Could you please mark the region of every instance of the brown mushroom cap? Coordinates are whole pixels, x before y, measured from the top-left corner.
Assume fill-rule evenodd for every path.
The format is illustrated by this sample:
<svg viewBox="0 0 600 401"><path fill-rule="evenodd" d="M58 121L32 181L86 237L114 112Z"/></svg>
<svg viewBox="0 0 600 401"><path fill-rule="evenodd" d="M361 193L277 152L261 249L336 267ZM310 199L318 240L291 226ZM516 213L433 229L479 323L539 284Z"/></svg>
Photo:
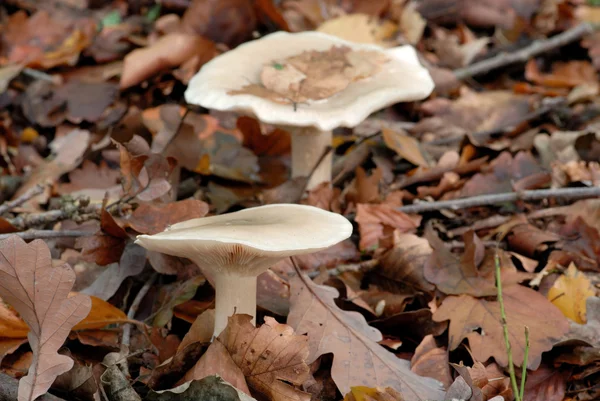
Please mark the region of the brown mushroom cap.
<svg viewBox="0 0 600 401"><path fill-rule="evenodd" d="M167 254L191 259L203 269L208 269L217 273L234 273L240 275L255 276L266 270L272 264L286 257L315 252L329 247L349 237L352 232L352 224L343 216L310 206L291 204L275 204L245 209L237 212L215 216L194 219L175 224L163 232L153 235L138 235L136 242L147 249Z"/></svg>
<svg viewBox="0 0 600 401"><path fill-rule="evenodd" d="M421 100L428 96L434 88L434 84L427 70L420 65L414 48L410 46L403 46L390 49L384 49L375 45L353 43L328 34L313 31L296 33L277 32L246 43L215 58L203 66L190 82L184 96L188 103L200 105L207 108L226 111L235 111L256 117L263 122L287 126L313 127L326 131L339 127L355 127L372 113L397 102ZM230 94L249 84L260 82L260 75L264 66L277 60L285 59L309 50L324 51L329 50L333 46L346 46L355 51L367 50L380 52L389 59L378 73L368 78L354 82L340 92L326 99L298 104L294 107L288 104L281 104L268 99L250 94Z"/></svg>

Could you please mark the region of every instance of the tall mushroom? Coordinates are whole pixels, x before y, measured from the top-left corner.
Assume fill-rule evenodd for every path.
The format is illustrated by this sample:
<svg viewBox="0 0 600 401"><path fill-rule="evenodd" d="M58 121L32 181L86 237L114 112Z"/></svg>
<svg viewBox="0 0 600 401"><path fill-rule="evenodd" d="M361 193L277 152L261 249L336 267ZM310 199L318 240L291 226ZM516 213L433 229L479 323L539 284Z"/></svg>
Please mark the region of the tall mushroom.
<svg viewBox="0 0 600 401"><path fill-rule="evenodd" d="M216 298L214 335L217 336L227 325L228 317L235 313L249 314L254 317L256 313L256 296L257 276L268 269L271 265L289 256L311 253L327 248L349 237L352 232L352 224L343 216L310 206L289 204L275 204L241 210L237 212L215 216L193 219L172 225L163 232L153 235L138 235L136 242L147 249L190 259L214 279Z"/></svg>
<svg viewBox="0 0 600 401"><path fill-rule="evenodd" d="M424 99L432 92L434 84L427 70L420 65L415 50L410 46L385 49L375 45L353 43L321 32L305 32L297 33L277 32L244 44L211 60L193 77L185 93L186 102L221 111L234 111L255 117L263 122L278 125L292 133L292 176L307 176L331 142L332 130L338 127L354 128L372 113L395 103ZM309 189L325 181L331 181L331 159L329 155L314 172L308 185Z"/></svg>

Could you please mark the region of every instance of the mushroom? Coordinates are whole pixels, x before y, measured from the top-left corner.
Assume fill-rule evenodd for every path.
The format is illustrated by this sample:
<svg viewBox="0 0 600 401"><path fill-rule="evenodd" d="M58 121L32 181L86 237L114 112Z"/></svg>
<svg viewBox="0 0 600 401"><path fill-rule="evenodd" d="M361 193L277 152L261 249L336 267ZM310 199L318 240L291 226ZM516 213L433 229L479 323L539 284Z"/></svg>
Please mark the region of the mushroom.
<svg viewBox="0 0 600 401"><path fill-rule="evenodd" d="M194 262L209 276L213 277L216 295L214 336L218 336L227 325L228 317L235 313L249 314L255 319L256 303L257 276L279 261L287 257L315 252L329 247L349 237L352 232L352 224L343 216L311 206L290 204L274 204L241 210L233 213L193 219L175 224L160 233L153 235L138 235L136 243L149 250L190 259Z"/></svg>
<svg viewBox="0 0 600 401"><path fill-rule="evenodd" d="M289 131L292 136L292 177L308 176L331 143L333 129L340 127L353 128L372 113L395 103L424 99L433 91L434 84L427 70L421 66L414 48L407 45L386 50L376 45L353 43L325 33L311 31L297 33L277 32L244 44L211 60L192 78L185 93L185 98L188 103L222 111L232 111L255 117L265 123L273 124ZM281 68L289 58L301 56L309 52L332 52L337 48L349 49L354 54L369 54L365 59L348 61L353 66L359 68L356 64L383 57L380 68L362 79L355 79L340 90L317 99L313 97L297 102L284 95L277 99L259 88L269 76L277 93L277 88L285 90L301 87L305 82L303 76L293 69ZM312 175L306 188L310 189L322 182L331 182L332 159L330 154L319 165ZM331 77L326 72L322 76L324 86L332 83Z"/></svg>

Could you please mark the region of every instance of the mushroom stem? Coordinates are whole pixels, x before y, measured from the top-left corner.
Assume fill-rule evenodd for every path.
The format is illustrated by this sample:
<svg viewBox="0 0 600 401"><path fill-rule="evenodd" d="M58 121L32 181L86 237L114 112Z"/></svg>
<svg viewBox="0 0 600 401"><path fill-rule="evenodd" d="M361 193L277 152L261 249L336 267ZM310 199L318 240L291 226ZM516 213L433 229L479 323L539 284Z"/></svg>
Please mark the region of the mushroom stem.
<svg viewBox="0 0 600 401"><path fill-rule="evenodd" d="M215 323L213 337L216 337L224 330L228 323L228 318L234 314L247 314L252 316L252 323L255 324L256 306L257 276L242 276L221 273L214 276L216 297L215 302Z"/></svg>
<svg viewBox="0 0 600 401"><path fill-rule="evenodd" d="M295 127L291 130L292 152L292 178L296 177L309 176L319 159L332 142L332 131L322 131L313 127ZM311 190L322 182L331 182L332 157L330 152L321 162L312 174L307 185L307 190Z"/></svg>

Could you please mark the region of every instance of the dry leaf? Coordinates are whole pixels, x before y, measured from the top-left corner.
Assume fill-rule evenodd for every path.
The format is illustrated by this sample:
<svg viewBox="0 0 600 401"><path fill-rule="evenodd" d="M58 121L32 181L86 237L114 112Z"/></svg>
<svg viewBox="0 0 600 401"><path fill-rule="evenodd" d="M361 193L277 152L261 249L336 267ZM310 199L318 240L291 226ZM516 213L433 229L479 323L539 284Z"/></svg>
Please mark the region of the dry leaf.
<svg viewBox="0 0 600 401"><path fill-rule="evenodd" d="M429 225L426 231L426 237L434 250L432 255L425 265L424 274L426 279L435 285L442 293L455 295L466 294L477 296L488 296L497 294L495 283L495 258L496 254L500 257L502 282L504 286L514 285L532 276L530 274L517 271L508 254L499 249L485 249L481 241L472 230L462 236L466 247L461 257L451 252L437 236Z"/></svg>
<svg viewBox="0 0 600 401"><path fill-rule="evenodd" d="M238 401L256 401L255 399L240 391L230 384L225 381L219 376L209 376L199 380L190 381L174 388L166 390L158 391L151 390L145 400L148 401L197 401L201 400Z"/></svg>
<svg viewBox="0 0 600 401"><path fill-rule="evenodd" d="M257 328L251 324L251 315L233 315L229 320L228 327L218 336L218 341L225 345L233 360L246 376L247 383L253 390L274 401L310 401L310 395L297 389L291 385L301 385L309 377L309 368L305 361L308 355L307 340L306 336L296 335L290 326L278 323L275 319L267 316L263 325Z"/></svg>
<svg viewBox="0 0 600 401"><path fill-rule="evenodd" d="M503 295L513 356L516 365L520 365L523 360L525 346L524 327L528 326L530 330L530 344L528 368L535 369L540 365L542 353L549 350L568 330L568 322L561 312L542 295L531 289L518 285L508 286L503 291ZM449 334L450 338L449 348L453 350L457 348L463 339L467 337L473 355L477 360L484 361L493 356L501 366L507 366L507 356L503 338L499 302L473 298L468 295L447 297L432 317L436 321L450 320ZM479 327L484 334L478 334Z"/></svg>
<svg viewBox="0 0 600 401"><path fill-rule="evenodd" d="M565 337L566 340L573 339L582 340L595 347L600 348L600 297L589 297L586 302L587 322L585 325L574 323L576 322L570 322L570 330Z"/></svg>
<svg viewBox="0 0 600 401"><path fill-rule="evenodd" d="M345 395L343 401L404 401L402 395L397 391L391 387L387 387L384 389L365 387L367 386L355 386L351 388L350 392Z"/></svg>
<svg viewBox="0 0 600 401"><path fill-rule="evenodd" d="M524 401L562 401L565 396L567 388L567 380L569 376L568 372L552 367L544 365L534 371L528 373L525 386Z"/></svg>
<svg viewBox="0 0 600 401"><path fill-rule="evenodd" d="M394 44L391 41L392 37L396 32L398 28L396 24L389 20L380 20L379 18L364 14L347 14L339 17L327 20L316 29L317 31L329 34L352 42L359 43L376 44L382 46L389 46Z"/></svg>
<svg viewBox="0 0 600 401"><path fill-rule="evenodd" d="M214 309L209 309L201 313L194 321L186 334L180 344L177 351L179 352L185 349L189 345L196 342L207 343L211 341L213 333L214 323Z"/></svg>
<svg viewBox="0 0 600 401"><path fill-rule="evenodd" d="M243 373L233 360L227 349L219 340L215 340L209 347L192 369L188 371L182 380L184 382L201 379L207 376L214 375L218 375L238 389L249 395L251 395L246 383L246 380Z"/></svg>
<svg viewBox="0 0 600 401"><path fill-rule="evenodd" d="M147 234L155 234L163 231L170 225L186 220L203 217L207 214L209 209L208 204L202 201L194 199L187 199L185 200L163 204L155 204L145 203L140 205L126 221L126 225L140 233Z"/></svg>
<svg viewBox="0 0 600 401"><path fill-rule="evenodd" d="M416 373L422 376L431 377L435 378L444 384L444 388L448 388L452 383L452 379L449 368L449 358L447 350L441 347L437 347L434 337L428 334L417 347L411 361L411 370Z"/></svg>
<svg viewBox="0 0 600 401"><path fill-rule="evenodd" d="M376 343L382 340L381 332L368 325L363 316L356 312L346 312L337 307L334 300L339 294L333 287L315 285L306 275L295 276L291 281L291 309L288 318L289 324L295 328L298 334L308 334L310 354L307 361L312 362L325 353L334 353L331 375L341 393L345 394L349 392L352 386L361 385L369 387L391 387L400 392L406 401L443 400L443 393L440 383L432 379L418 376L410 370L409 363L399 358Z"/></svg>
<svg viewBox="0 0 600 401"><path fill-rule="evenodd" d="M56 352L62 346L72 328L87 316L91 308L91 299L83 295L68 296L75 280L75 272L66 264L56 267L52 267L50 252L44 241L36 240L27 244L16 235L0 242L0 253L4 256L0 260L0 296L15 308L30 328L28 338L34 357L28 375L19 381L19 401L32 401L39 396L46 393L57 376L71 369L73 360Z"/></svg>
<svg viewBox="0 0 600 401"><path fill-rule="evenodd" d="M391 245L391 241L394 230L400 230L400 232L409 232L416 229L419 225L421 218L420 216L410 216L402 212L387 204L357 204L357 211L355 220L358 224L361 237L360 240L360 250L368 250L375 249L384 244Z"/></svg>
<svg viewBox="0 0 600 401"><path fill-rule="evenodd" d="M586 300L595 295L595 291L589 279L577 269L575 265L571 263L565 274L559 277L548 291L547 297L555 306L559 308L564 315L571 320L582 325L586 323Z"/></svg>
<svg viewBox="0 0 600 401"><path fill-rule="evenodd" d="M395 151L398 155L416 166L429 167L429 163L423 154L420 147L419 141L415 138L403 132L397 132L387 128L383 128L382 131L384 142L389 148Z"/></svg>

